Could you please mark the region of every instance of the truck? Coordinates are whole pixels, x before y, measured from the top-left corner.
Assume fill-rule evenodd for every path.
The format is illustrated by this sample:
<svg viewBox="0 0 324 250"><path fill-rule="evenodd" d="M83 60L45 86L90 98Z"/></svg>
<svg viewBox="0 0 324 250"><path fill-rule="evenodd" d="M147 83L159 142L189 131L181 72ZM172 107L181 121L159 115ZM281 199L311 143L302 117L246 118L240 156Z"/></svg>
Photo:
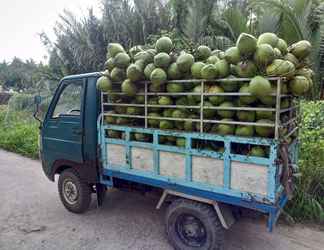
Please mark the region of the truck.
<svg viewBox="0 0 324 250"><path fill-rule="evenodd" d="M58 190L61 201L66 209L74 213L84 213L89 207L92 195L96 194L98 206L102 204L107 190L112 188L136 191L143 193L151 192L160 195L156 207L167 206L165 218L166 233L171 245L176 249L222 249L225 233L239 218L239 211L246 209L267 215L267 228L271 232L283 208L292 195L294 178L298 171L297 163L298 155L298 103L284 108L280 104L283 98L294 98L290 95L281 93L281 87L285 78L279 77L268 78L276 85L276 92L272 97L277 103L272 107L207 107L203 105L204 97L210 95L225 95L248 96L248 93L223 93L209 94L203 92L205 80L185 80L185 82L194 82L202 86L200 93L152 93L148 91L148 82L138 83L143 85L142 92L136 94L143 97L143 104L132 104L114 103L111 97L124 94L117 88L113 95L101 92L96 88L96 83L102 72L65 76L60 82L51 101L47 113L42 121L35 115L40 121L40 156L44 173L53 182L58 175ZM257 124L253 122L223 121L212 120L204 117L204 109L247 110L272 112L275 118L273 124ZM238 136L205 132L204 128L207 123L225 123L233 125L271 127L275 130L273 138ZM149 97L158 95L195 95L202 100L199 105L190 107L183 105L163 105L148 103ZM200 131L192 132L154 128L147 125L153 119L169 119L177 121L193 121L200 125ZM149 116L148 109L161 108L190 108L200 110L200 118L170 118ZM121 107L128 106L141 107L146 111L142 114L131 115L109 112L115 106ZM143 126L116 124L110 124L105 117L118 117L143 120ZM268 154L262 156L249 155L237 149L262 145ZM180 146L164 143L164 137L182 138L184 144ZM223 150L215 150L203 146L206 142L220 146ZM135 133L146 135L147 140L136 140ZM38 106L42 99L37 95L35 102ZM249 79L241 78L236 81L248 81ZM215 82L225 80L218 78Z"/></svg>

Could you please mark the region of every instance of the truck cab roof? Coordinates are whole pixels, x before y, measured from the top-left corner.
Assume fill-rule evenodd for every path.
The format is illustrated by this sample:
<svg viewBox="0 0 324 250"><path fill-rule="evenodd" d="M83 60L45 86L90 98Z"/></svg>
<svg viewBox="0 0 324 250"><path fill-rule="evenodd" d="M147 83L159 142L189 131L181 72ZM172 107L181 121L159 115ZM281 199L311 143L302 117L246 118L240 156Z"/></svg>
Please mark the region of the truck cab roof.
<svg viewBox="0 0 324 250"><path fill-rule="evenodd" d="M62 81L64 80L68 80L80 78L96 77L98 77L102 75L100 72L93 72L91 73L80 74L72 75L65 76L62 80Z"/></svg>

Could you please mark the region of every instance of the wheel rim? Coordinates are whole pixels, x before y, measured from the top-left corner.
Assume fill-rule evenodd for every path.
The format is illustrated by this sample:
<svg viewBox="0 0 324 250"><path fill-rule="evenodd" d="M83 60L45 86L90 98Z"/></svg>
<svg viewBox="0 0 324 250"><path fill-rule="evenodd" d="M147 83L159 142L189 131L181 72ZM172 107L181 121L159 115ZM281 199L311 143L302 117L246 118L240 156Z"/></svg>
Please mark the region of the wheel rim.
<svg viewBox="0 0 324 250"><path fill-rule="evenodd" d="M65 180L63 184L63 195L65 199L68 203L72 205L76 203L78 199L78 191L77 187L73 182L72 180Z"/></svg>
<svg viewBox="0 0 324 250"><path fill-rule="evenodd" d="M202 222L196 217L190 214L185 214L178 216L178 217L175 224L176 230L176 232L184 244L191 247L199 247L203 246L206 242L207 237L206 230Z"/></svg>

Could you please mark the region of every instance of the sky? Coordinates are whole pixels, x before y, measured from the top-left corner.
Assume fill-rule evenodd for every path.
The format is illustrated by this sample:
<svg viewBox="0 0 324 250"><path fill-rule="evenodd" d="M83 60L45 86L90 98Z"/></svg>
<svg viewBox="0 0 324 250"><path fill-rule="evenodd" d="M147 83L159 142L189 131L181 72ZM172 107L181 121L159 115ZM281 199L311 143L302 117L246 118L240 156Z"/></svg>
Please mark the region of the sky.
<svg viewBox="0 0 324 250"><path fill-rule="evenodd" d="M89 7L94 7L95 13L99 13L100 5L100 0L0 0L0 8L1 12L0 17L0 61L10 61L16 56L25 60L31 58L38 62L42 61L46 62L45 56L47 55L46 50L41 43L38 34L43 31L46 32L51 39L55 38L53 31L53 27L58 19L58 16L65 8L80 16L86 13Z"/></svg>

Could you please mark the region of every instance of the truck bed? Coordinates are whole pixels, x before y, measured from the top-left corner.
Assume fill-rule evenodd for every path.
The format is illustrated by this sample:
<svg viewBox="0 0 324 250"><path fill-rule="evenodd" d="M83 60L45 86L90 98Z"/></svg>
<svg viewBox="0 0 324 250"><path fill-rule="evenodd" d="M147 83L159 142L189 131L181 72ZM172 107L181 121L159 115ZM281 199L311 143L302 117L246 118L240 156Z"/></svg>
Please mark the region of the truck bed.
<svg viewBox="0 0 324 250"><path fill-rule="evenodd" d="M228 204L254 209L270 215L269 226L270 231L281 208L285 205L287 198L279 179L282 167L276 163L278 145L273 139L257 138L246 138L234 136L224 136L196 133L186 133L153 129L136 128L111 125L106 125L99 123L99 139L101 150L102 170L103 174L101 182L107 185L113 186L113 177L118 178L172 190L210 199ZM268 157L255 157L237 154L231 152L231 145L238 143L269 146L270 152ZM205 139L224 143L225 149L224 153L198 149L192 147L192 140L207 140ZM186 147L182 148L174 146L159 144L159 136L172 136L186 138ZM152 134L153 142L141 142L129 140L134 132ZM125 139L113 139L105 136L108 129L125 132ZM295 152L296 142L290 144L290 152Z"/></svg>

